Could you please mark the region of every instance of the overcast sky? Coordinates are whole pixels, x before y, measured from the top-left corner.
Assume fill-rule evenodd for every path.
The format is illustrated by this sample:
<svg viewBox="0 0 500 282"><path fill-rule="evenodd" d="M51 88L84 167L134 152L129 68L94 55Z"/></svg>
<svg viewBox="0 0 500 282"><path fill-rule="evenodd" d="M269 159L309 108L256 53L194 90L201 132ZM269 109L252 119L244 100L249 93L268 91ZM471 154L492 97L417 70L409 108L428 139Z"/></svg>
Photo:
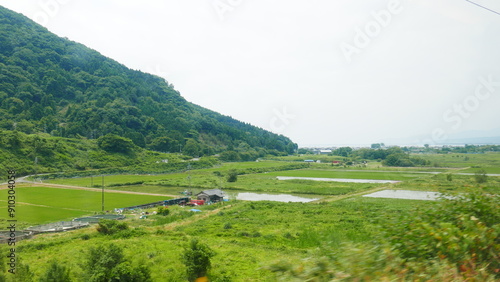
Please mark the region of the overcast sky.
<svg viewBox="0 0 500 282"><path fill-rule="evenodd" d="M358 1L346 0L275 0L143 0L0 0L0 5L24 14L59 35L81 43L127 66L164 77L189 101L237 119L289 137L300 145L367 144L407 137L423 143L441 142L456 133L471 130L490 130L500 127L500 15L464 0L408 0L404 1L390 0ZM476 4L500 13L500 4L493 0L477 0Z"/></svg>

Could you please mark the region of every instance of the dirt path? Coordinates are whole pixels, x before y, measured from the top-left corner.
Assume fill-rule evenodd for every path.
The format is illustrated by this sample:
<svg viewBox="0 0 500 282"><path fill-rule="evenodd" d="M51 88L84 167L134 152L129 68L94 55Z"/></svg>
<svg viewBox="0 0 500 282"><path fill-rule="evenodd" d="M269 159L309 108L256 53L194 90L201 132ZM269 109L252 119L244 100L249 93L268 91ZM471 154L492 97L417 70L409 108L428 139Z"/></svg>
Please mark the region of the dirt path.
<svg viewBox="0 0 500 282"><path fill-rule="evenodd" d="M370 194L379 191L389 189L393 189L393 187L391 186L384 186L382 187L378 187L354 193L347 194L327 197L313 201L309 202L311 203L332 202L342 200L348 198Z"/></svg>

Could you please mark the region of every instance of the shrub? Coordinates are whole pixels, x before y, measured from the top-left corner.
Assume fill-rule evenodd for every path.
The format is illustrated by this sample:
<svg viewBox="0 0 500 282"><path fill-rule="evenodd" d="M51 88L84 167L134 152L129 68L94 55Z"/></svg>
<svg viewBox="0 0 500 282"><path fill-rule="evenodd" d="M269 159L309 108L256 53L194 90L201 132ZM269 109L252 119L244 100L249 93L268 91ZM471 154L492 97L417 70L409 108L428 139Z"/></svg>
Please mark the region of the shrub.
<svg viewBox="0 0 500 282"><path fill-rule="evenodd" d="M122 281L139 282L147 282L152 281L150 271L146 266L142 265L135 267L134 268L124 256L122 248L114 244L111 244L98 247L91 247L88 252L86 261L84 266L86 275L86 280L92 282Z"/></svg>
<svg viewBox="0 0 500 282"><path fill-rule="evenodd" d="M483 169L481 169L475 172L477 173L474 174L474 178L477 183L479 184L487 182L488 178L486 171Z"/></svg>
<svg viewBox="0 0 500 282"><path fill-rule="evenodd" d="M15 277L14 281L16 281L29 282L34 281L34 274L30 268L29 265L25 264L19 260L18 259L16 266L15 273Z"/></svg>
<svg viewBox="0 0 500 282"><path fill-rule="evenodd" d="M236 182L238 178L238 171L234 170L230 170L228 173L227 180L227 182Z"/></svg>
<svg viewBox="0 0 500 282"><path fill-rule="evenodd" d="M107 134L109 135L102 136L97 139L98 146L103 150L110 153L123 153L127 154L133 152L135 147L136 147L132 141L130 139L115 135L111 134Z"/></svg>
<svg viewBox="0 0 500 282"><path fill-rule="evenodd" d="M252 234L252 237L261 237L262 235L260 232L256 231Z"/></svg>
<svg viewBox="0 0 500 282"><path fill-rule="evenodd" d="M337 249L325 243L311 259L297 265L283 261L277 262L265 268L275 273L279 281L444 281L497 281L500 276L500 196L475 191L459 197L448 197L423 210L411 211L389 221L385 225L386 231L379 234L378 243L346 244Z"/></svg>
<svg viewBox="0 0 500 282"><path fill-rule="evenodd" d="M157 213L159 215L166 216L170 214L170 210L166 207L160 206L159 208L158 206Z"/></svg>
<svg viewBox="0 0 500 282"><path fill-rule="evenodd" d="M129 228L127 223L125 222L121 222L114 220L101 219L98 224L97 231L102 234L107 235L111 235L116 233L120 231L126 230Z"/></svg>
<svg viewBox="0 0 500 282"><path fill-rule="evenodd" d="M452 181L453 179L453 175L451 174L447 174L446 177L447 181Z"/></svg>
<svg viewBox="0 0 500 282"><path fill-rule="evenodd" d="M65 282L72 281L70 277L70 269L65 266L58 263L57 261L53 261L45 273L40 279L39 281L42 282Z"/></svg>
<svg viewBox="0 0 500 282"><path fill-rule="evenodd" d="M490 273L500 277L500 197L479 192L473 192L462 196L445 198L432 209L404 215L399 221L388 228L388 237L394 249L398 251L401 257L409 261L445 260L455 265L459 271L466 275L472 274L480 268L488 269Z"/></svg>
<svg viewBox="0 0 500 282"><path fill-rule="evenodd" d="M211 259L216 253L205 244L199 242L195 239L191 239L189 246L185 248L181 258L183 263L186 267L186 271L187 277L189 281L195 281L197 278L206 276L208 271L211 266Z"/></svg>

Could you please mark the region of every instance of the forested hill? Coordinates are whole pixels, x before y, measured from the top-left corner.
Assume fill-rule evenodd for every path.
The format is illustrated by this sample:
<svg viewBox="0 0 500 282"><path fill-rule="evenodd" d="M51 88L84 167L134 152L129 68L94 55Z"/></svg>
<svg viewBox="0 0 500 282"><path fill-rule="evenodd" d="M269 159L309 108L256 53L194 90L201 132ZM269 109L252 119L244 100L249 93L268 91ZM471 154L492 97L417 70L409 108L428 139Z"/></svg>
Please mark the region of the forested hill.
<svg viewBox="0 0 500 282"><path fill-rule="evenodd" d="M164 152L178 152L182 150L191 155L207 155L229 150L246 149L260 153L291 153L297 146L289 139L225 116L188 102L164 79L153 75L133 70L82 45L52 34L45 28L25 17L0 6L0 129L18 131L30 134L42 132L61 137L94 139L109 134L114 134L131 139L138 146Z"/></svg>

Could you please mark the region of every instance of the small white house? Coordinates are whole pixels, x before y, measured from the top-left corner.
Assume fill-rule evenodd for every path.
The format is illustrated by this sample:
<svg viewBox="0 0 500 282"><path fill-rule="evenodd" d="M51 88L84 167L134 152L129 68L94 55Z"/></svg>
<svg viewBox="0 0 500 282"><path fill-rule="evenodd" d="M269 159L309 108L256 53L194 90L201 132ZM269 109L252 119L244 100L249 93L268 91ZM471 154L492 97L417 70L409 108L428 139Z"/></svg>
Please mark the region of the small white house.
<svg viewBox="0 0 500 282"><path fill-rule="evenodd" d="M328 149L321 149L323 150L319 150L318 154L323 155L327 155L332 153L332 150Z"/></svg>

